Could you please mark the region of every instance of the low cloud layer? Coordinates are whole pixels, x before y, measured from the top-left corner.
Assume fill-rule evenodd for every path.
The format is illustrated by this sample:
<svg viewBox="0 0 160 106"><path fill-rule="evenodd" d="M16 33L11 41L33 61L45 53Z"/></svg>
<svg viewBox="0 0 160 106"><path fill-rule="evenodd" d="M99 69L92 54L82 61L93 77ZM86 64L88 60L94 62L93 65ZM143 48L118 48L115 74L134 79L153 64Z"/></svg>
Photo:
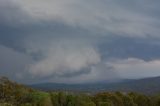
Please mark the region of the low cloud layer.
<svg viewBox="0 0 160 106"><path fill-rule="evenodd" d="M114 71L115 69L117 73L118 72L120 76L127 79L130 79L143 78L151 76L150 77L160 76L159 70L160 66L160 60L146 61L140 59L132 58L127 58L129 59L120 60L116 60L112 62L108 63L110 62L107 62L106 65L108 65L114 68Z"/></svg>
<svg viewBox="0 0 160 106"><path fill-rule="evenodd" d="M97 82L106 81L113 81L125 78L129 79L132 78L136 78L149 77L159 75L158 71L160 58L160 40L159 36L160 30L159 14L160 10L159 6L160 2L156 0L151 1L149 0L136 0L132 1L124 0L86 0L35 0L1 0L0 3L0 74L7 76L15 80L27 83L34 82L44 82L75 83Z"/></svg>

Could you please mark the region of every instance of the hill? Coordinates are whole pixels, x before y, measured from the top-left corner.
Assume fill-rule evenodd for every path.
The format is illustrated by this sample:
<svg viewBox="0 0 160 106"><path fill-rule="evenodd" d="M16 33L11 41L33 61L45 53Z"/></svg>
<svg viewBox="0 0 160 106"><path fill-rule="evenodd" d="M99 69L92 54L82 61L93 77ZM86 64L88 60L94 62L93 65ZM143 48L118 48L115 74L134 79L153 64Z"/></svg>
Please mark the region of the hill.
<svg viewBox="0 0 160 106"><path fill-rule="evenodd" d="M159 92L160 92L160 77L154 77L150 78L147 78L135 80L125 80L121 82L113 83L103 83L81 84L67 84L51 83L44 83L29 85L31 87L37 89L39 89L47 91L52 91L56 90L65 91L63 90L69 91L92 92L109 91L115 91L132 92L130 91L137 92L147 94L155 94Z"/></svg>
<svg viewBox="0 0 160 106"><path fill-rule="evenodd" d="M50 94L46 92L41 91L32 89L24 85L22 85L12 81L5 77L0 77L0 106L52 106L51 97L50 99Z"/></svg>
<svg viewBox="0 0 160 106"><path fill-rule="evenodd" d="M95 94L85 93L81 93L77 92L77 93L63 91L63 92L54 91L50 92L48 92L32 89L23 85L18 84L12 81L11 81L5 77L0 77L0 106L160 106L160 95L156 94L157 95L145 95L138 93L130 92L126 93L122 92L100 92ZM69 85L56 84L58 88L61 87L68 86L69 88ZM76 88L80 85L73 85L70 87L74 87ZM144 82L144 78L140 81ZM154 78L152 80L156 79L158 78ZM92 86L88 86L89 88ZM50 85L52 84L47 83ZM97 84L93 85L96 86Z"/></svg>

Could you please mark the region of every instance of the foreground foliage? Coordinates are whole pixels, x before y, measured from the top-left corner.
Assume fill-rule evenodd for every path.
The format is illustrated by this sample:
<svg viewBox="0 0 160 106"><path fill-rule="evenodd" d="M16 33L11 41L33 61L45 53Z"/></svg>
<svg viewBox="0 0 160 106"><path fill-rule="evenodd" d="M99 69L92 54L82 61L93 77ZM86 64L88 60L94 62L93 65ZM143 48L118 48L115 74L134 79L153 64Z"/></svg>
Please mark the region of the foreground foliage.
<svg viewBox="0 0 160 106"><path fill-rule="evenodd" d="M152 96L148 96L136 93L130 92L131 93L113 92L107 92L99 93L94 95L88 94L75 93L61 92L44 92L36 90L31 89L22 85L17 84L10 81L6 78L4 78L4 77L0 79L0 106L160 106L160 95Z"/></svg>

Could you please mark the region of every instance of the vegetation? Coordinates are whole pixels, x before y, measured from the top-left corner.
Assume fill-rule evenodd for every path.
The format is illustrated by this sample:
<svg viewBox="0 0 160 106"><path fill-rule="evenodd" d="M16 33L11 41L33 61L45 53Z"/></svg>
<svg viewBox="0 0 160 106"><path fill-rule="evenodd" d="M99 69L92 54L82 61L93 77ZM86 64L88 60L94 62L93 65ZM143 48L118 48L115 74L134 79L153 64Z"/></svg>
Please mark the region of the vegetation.
<svg viewBox="0 0 160 106"><path fill-rule="evenodd" d="M148 96L132 92L128 93L118 92L105 92L94 94L95 95L89 94L76 93L62 92L45 92L37 90L31 89L22 85L17 84L8 80L8 79L3 77L3 78L0 79L0 106L160 106L160 95L150 96Z"/></svg>

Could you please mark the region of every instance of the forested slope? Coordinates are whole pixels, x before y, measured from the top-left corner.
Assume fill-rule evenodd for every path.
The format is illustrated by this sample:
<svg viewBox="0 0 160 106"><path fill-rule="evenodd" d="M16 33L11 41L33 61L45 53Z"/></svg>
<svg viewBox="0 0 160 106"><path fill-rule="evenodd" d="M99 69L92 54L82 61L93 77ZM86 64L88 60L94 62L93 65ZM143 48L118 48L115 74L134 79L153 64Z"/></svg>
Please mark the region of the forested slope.
<svg viewBox="0 0 160 106"><path fill-rule="evenodd" d="M137 93L129 92L130 93L120 92L104 92L98 93L93 95L88 93L74 93L65 91L63 92L53 91L55 92L46 92L32 89L27 87L23 85L21 85L11 81L4 77L1 77L0 80L0 106L160 106L160 95L157 94L157 95L148 96Z"/></svg>

